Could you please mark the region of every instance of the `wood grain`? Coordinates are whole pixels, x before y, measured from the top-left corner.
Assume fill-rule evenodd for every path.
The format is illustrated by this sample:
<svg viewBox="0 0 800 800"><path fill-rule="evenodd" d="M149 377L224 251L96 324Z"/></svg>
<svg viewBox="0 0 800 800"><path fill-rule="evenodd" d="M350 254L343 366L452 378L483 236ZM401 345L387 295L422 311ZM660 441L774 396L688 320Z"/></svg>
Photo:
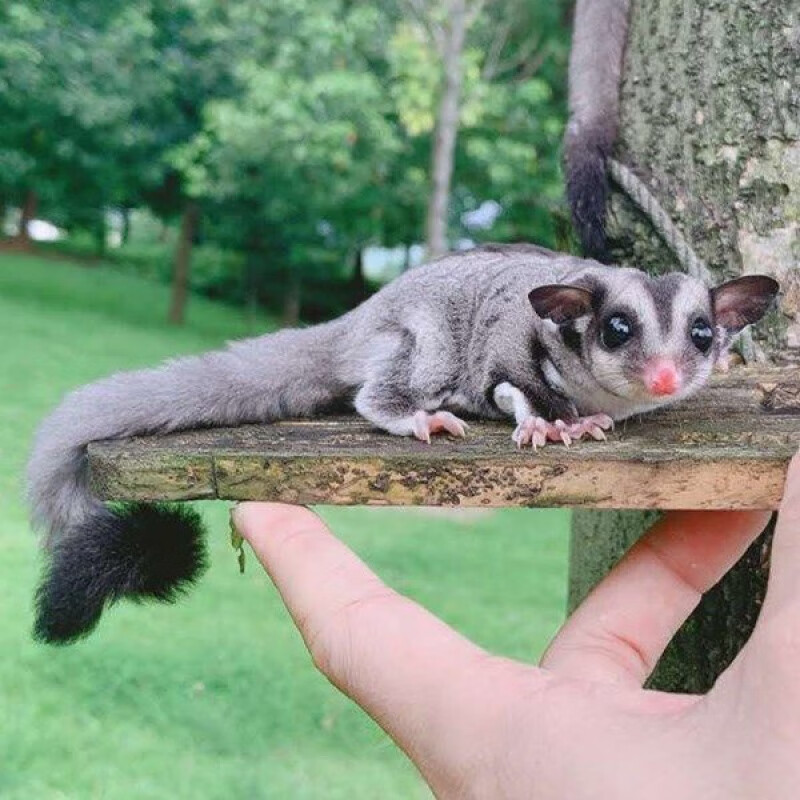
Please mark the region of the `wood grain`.
<svg viewBox="0 0 800 800"><path fill-rule="evenodd" d="M800 407L790 401L798 396L800 369L763 371L743 370L716 378L702 394L673 408L619 424L607 442L580 442L569 448L554 444L538 451L515 449L509 424L474 422L465 441L438 437L431 445L383 434L357 418L334 418L183 432L166 435L92 443L89 448L90 473L95 492L109 500L184 500L204 498L265 500L346 505L521 506L638 509L775 509L780 501L787 463L800 445Z"/></svg>

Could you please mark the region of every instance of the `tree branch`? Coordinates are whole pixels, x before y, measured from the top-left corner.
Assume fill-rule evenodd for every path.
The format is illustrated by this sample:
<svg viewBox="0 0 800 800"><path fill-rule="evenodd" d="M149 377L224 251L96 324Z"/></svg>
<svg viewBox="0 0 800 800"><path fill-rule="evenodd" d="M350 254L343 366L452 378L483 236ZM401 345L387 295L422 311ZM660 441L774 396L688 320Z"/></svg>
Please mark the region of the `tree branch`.
<svg viewBox="0 0 800 800"><path fill-rule="evenodd" d="M402 0L403 6L404 4L413 17L426 33L430 42L434 47L439 55L442 56L445 46L445 34L444 27L435 21L432 13L431 4L428 0Z"/></svg>

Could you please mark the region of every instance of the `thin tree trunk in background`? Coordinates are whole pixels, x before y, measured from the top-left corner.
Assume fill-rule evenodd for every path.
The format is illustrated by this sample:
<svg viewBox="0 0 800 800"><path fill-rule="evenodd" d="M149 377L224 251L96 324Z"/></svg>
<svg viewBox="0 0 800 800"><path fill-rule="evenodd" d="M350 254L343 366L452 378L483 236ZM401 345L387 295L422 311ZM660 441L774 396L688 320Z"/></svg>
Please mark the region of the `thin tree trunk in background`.
<svg viewBox="0 0 800 800"><path fill-rule="evenodd" d="M131 214L130 209L124 207L121 211L122 224L120 236L121 240L121 245L126 245L129 241L131 226Z"/></svg>
<svg viewBox="0 0 800 800"><path fill-rule="evenodd" d="M364 272L364 252L361 247L356 251L353 275L351 281L352 301L356 304L360 303L368 297L368 290L366 278Z"/></svg>
<svg viewBox="0 0 800 800"><path fill-rule="evenodd" d="M35 218L38 206L38 195L34 190L30 189L26 191L22 207L19 228L15 240L20 244L26 246L30 245L29 224Z"/></svg>
<svg viewBox="0 0 800 800"><path fill-rule="evenodd" d="M107 237L107 231L105 211L101 210L96 219L93 230L98 256L102 256L106 253Z"/></svg>
<svg viewBox="0 0 800 800"><path fill-rule="evenodd" d="M296 268L290 271L288 289L284 299L282 319L282 323L284 327L296 327L299 323L300 319L302 286L300 275Z"/></svg>
<svg viewBox="0 0 800 800"><path fill-rule="evenodd" d="M796 79L798 20L791 3L780 0L732 0L726 3L662 0L637 0L632 6L630 31L623 72L620 136L616 156L643 176L658 199L719 279L744 272L772 273L783 285L781 312L758 327L773 351L800 347L800 273L797 269L795 248L800 226L800 128L797 124L800 88ZM749 637L763 600L769 566L771 525L716 588L708 593L664 653L650 683L656 689L700 693L711 687ZM580 511L573 515L569 600L573 608L646 529L652 517L638 512ZM659 272L676 261L645 219L624 195L613 192L609 231L615 261ZM783 358L798 351L782 350Z"/></svg>
<svg viewBox="0 0 800 800"><path fill-rule="evenodd" d="M467 29L468 13L465 0L452 0L449 4L449 17L444 29L443 58L443 84L437 120L431 165L432 183L426 226L426 242L428 259L438 257L447 251L447 225L455 147L459 123L461 94L463 79L463 54Z"/></svg>
<svg viewBox="0 0 800 800"><path fill-rule="evenodd" d="M0 239L5 238L5 229L4 225L6 217L7 211L7 203L5 197L0 197Z"/></svg>
<svg viewBox="0 0 800 800"><path fill-rule="evenodd" d="M179 236L175 251L171 300L168 316L169 323L180 325L184 322L191 264L191 255L193 243L199 220L200 210L197 203L190 201L186 205L183 212Z"/></svg>

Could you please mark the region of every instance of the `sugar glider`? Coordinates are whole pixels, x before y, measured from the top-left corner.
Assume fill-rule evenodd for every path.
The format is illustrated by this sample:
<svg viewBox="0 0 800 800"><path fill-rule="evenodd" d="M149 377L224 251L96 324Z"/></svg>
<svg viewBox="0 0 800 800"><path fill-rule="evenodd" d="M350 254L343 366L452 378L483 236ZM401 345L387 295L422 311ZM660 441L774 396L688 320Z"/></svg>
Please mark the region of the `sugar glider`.
<svg viewBox="0 0 800 800"><path fill-rule="evenodd" d="M569 120L564 141L564 148L567 195L575 227L586 255L597 258L606 258L605 220L609 188L607 174L607 163L617 136L619 109L620 78L628 28L630 0L576 0L569 68Z"/></svg>
<svg viewBox="0 0 800 800"><path fill-rule="evenodd" d="M34 522L45 529L49 563L37 596L36 637L47 642L70 642L93 629L105 605L122 597L170 599L196 577L203 563L203 541L196 521L186 509L143 505L108 507L91 493L87 473L87 443L97 440L201 427L272 421L319 414L348 403L364 418L388 433L428 441L433 433L466 434L463 416L512 419L512 445L539 447L550 441L567 443L587 435L601 440L613 422L681 399L701 388L737 333L762 317L779 289L770 277L749 275L709 289L698 280L678 273L656 277L526 245L487 246L444 258L406 273L339 319L312 327L282 331L232 343L225 350L171 360L156 368L116 374L71 392L38 430L28 468L28 487Z"/></svg>

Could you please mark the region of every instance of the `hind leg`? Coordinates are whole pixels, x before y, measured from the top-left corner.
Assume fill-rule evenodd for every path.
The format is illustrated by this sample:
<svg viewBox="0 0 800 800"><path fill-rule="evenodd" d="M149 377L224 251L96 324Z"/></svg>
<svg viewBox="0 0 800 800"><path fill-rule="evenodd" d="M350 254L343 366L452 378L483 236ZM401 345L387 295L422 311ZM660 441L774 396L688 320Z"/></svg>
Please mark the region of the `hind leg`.
<svg viewBox="0 0 800 800"><path fill-rule="evenodd" d="M378 381L373 381L365 384L357 394L355 400L355 408L361 416L390 433L401 436L413 436L422 441L430 442L432 434L443 432L460 437L464 437L468 426L465 422L450 412L430 408L430 401L426 404L422 396L412 391L400 390L395 386Z"/></svg>

